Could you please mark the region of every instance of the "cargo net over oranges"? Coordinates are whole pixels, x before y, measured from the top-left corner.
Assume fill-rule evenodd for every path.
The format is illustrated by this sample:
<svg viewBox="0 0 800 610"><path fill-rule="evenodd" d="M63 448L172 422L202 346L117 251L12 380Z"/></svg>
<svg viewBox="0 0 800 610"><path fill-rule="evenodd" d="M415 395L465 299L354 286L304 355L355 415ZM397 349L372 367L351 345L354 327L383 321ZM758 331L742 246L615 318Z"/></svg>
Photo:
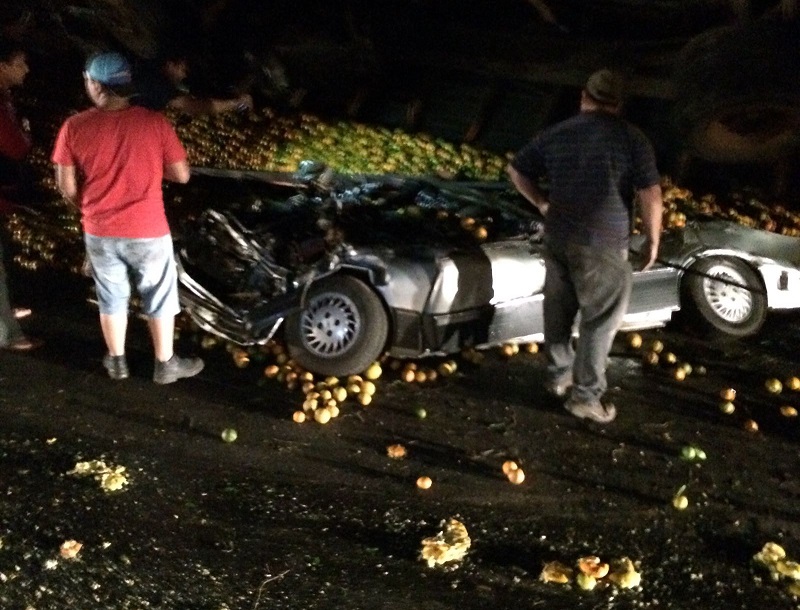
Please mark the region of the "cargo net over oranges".
<svg viewBox="0 0 800 610"><path fill-rule="evenodd" d="M422 133L414 133L346 121L327 122L311 114L278 115L268 107L257 112L191 118L171 116L193 166L229 169L296 172L303 160L315 160L342 174L434 175L440 178L493 182L506 180L504 169L511 153L501 154L463 144L456 144ZM17 246L16 264L26 269L57 268L79 273L84 258L79 213L59 195L55 186L47 147L39 144L27 159L38 185L36 213L22 208L9 217L8 228ZM794 236L800 235L800 215L781 201L768 200L754 191L741 190L730 193L696 195L666 176L662 179L665 230L680 228L695 219L720 218L767 231ZM491 219L471 218L463 228L474 233L477 240L493 239ZM52 121L43 128L54 136L59 122ZM634 230L640 231L641 221L637 219ZM180 213L180 206L172 206L175 213Z"/></svg>

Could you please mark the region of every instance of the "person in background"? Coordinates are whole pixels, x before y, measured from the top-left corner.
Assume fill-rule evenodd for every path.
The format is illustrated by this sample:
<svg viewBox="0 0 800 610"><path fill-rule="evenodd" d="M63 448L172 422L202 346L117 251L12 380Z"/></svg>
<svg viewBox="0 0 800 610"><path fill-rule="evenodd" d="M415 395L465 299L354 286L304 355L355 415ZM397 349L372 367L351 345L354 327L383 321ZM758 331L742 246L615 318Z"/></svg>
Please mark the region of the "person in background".
<svg viewBox="0 0 800 610"><path fill-rule="evenodd" d="M185 83L189 73L189 62L181 52L164 53L153 65L146 65L134 72L136 93L131 100L133 104L159 111L170 109L178 111L191 116L224 114L230 112L240 112L253 110L253 98L246 93L231 98L223 99L208 97L196 97L191 94Z"/></svg>
<svg viewBox="0 0 800 610"><path fill-rule="evenodd" d="M185 150L168 120L160 113L131 105L132 77L129 62L119 53L107 52L95 55L87 61L83 76L86 92L95 107L69 117L60 128L52 155L57 186L64 197L80 208L86 248L97 292L100 314L100 324L107 349L103 364L112 379L126 379L129 375L125 346L132 279L141 298L142 311L147 318L155 355L153 381L161 385L198 374L205 364L198 358L181 358L174 353L174 318L180 311L172 240L164 208L162 179L186 184L191 176Z"/></svg>
<svg viewBox="0 0 800 610"><path fill-rule="evenodd" d="M4 38L0 38L0 215L11 213L19 198L21 188L21 164L31 148L31 141L28 120L18 118L11 98L11 88L22 86L29 71L26 53L21 45ZM42 342L30 339L24 335L18 320L31 314L31 310L26 308L12 308L10 302L7 273L2 261L3 256L2 243L0 243L0 348L19 351L29 350L39 346Z"/></svg>
<svg viewBox="0 0 800 610"><path fill-rule="evenodd" d="M645 270L656 261L662 224L662 195L653 147L643 132L620 117L623 94L623 81L619 74L604 68L591 75L582 91L579 114L544 130L518 152L506 169L515 188L544 214L544 238L546 274L544 292L545 351L548 363L547 390L560 397L568 396L564 407L575 416L601 423L611 422L617 416L614 405L600 402L607 388L606 371L607 359L616 333L627 310L632 284L632 268L628 258L632 208L638 197L646 241L640 254L639 267ZM544 174L550 186L547 195L540 190L537 181ZM572 330L578 313L580 317L577 342L572 343Z"/></svg>

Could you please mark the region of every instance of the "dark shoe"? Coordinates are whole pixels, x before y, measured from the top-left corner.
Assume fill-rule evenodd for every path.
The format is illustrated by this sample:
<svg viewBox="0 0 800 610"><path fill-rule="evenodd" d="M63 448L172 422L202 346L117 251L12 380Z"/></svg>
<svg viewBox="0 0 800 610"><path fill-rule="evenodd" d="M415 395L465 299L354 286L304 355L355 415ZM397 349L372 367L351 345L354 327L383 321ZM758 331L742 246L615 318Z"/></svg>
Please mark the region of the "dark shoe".
<svg viewBox="0 0 800 610"><path fill-rule="evenodd" d="M125 355L113 356L107 353L103 358L103 365L106 369L110 378L116 380L122 380L129 377L129 371Z"/></svg>
<svg viewBox="0 0 800 610"><path fill-rule="evenodd" d="M171 359L166 362L156 361L154 370L153 381L158 384L167 384L172 383L180 379L195 376L203 370L204 364L203 360L199 358L182 358L174 354Z"/></svg>
<svg viewBox="0 0 800 610"><path fill-rule="evenodd" d="M569 399L565 404L565 409L577 417L583 419L588 419L602 424L609 423L615 419L616 415L616 409L614 405L609 403L604 406L599 400L585 401Z"/></svg>
<svg viewBox="0 0 800 610"><path fill-rule="evenodd" d="M545 383L545 390L554 397L562 398L566 396L573 384L572 370L569 370L556 378L549 380Z"/></svg>
<svg viewBox="0 0 800 610"><path fill-rule="evenodd" d="M12 351L29 351L37 348L43 346L43 341L38 339L31 339L26 337L22 337L11 342L2 348Z"/></svg>

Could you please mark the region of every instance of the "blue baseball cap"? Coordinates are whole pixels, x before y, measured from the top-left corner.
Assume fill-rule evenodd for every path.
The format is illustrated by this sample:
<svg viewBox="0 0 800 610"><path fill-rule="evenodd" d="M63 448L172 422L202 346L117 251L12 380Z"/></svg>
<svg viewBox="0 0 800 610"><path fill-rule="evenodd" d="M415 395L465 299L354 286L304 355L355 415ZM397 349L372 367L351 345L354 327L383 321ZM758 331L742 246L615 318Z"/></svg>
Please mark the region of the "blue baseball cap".
<svg viewBox="0 0 800 610"><path fill-rule="evenodd" d="M132 78L131 68L127 59L120 54L115 52L105 52L94 55L90 57L86 64L85 71L86 75L93 80L112 87L131 84Z"/></svg>

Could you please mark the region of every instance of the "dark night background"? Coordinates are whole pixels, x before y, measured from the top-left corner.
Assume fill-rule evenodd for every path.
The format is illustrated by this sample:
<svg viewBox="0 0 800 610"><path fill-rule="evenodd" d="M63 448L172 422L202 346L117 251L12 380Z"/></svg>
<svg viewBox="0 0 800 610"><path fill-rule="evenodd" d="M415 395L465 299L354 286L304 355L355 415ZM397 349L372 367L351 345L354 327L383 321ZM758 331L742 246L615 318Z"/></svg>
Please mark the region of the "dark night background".
<svg viewBox="0 0 800 610"><path fill-rule="evenodd" d="M695 368L692 376L678 383L668 368L643 368L641 354L620 340L610 362L619 419L609 428L586 427L545 396L542 353L511 358L490 352L481 366L462 361L454 378L427 385L402 383L387 366L372 406L347 405L339 419L325 426L291 421L301 396L262 375L264 362L240 370L222 344L207 351L194 333L181 333L181 351L201 350L207 366L201 375L167 387L151 383L152 350L144 323L132 317L129 350L132 377L121 385L105 376L96 306L87 301L88 281L76 275L9 264L14 302L34 309L23 328L46 345L31 353L0 352L0 482L0 609L327 610L473 609L576 610L797 609L797 596L752 559L768 540L781 544L794 562L800 553L799 421L782 415L781 407L800 408L798 391L767 392L764 379L800 376L798 312L774 312L758 337L729 344L703 340L672 325L642 335ZM224 93L247 84L261 103L287 113L315 113L328 119L399 127L506 152L542 126L576 111L578 89L592 70L607 64L626 72L631 90L626 113L654 138L662 170L725 188L753 182L796 203L800 96L797 1L693 0L357 0L328 2L245 0L4 0L0 5L0 28L27 41L32 71L17 99L28 114L38 146L49 150L53 123L87 104L80 73L86 56L97 49L116 48L144 61L172 43L186 45L192 60L191 88L198 93ZM629 556L642 571L642 588L584 591L539 581L544 562L571 562L590 553L608 561ZM421 540L436 534L448 516L463 521L474 542L462 566L430 569L418 559ZM131 484L119 493L105 493L93 479L68 475L78 461L97 459L127 469ZM527 472L524 485L508 484L500 465L514 458ZM720 389L737 388L735 414L719 411ZM58 548L69 539L84 544L76 560L62 558ZM385 448L399 442L409 449L407 460L390 460ZM56 261L67 257L57 244L79 242L75 231L49 249ZM708 460L687 461L683 450L701 446ZM263 72L284 68L285 88ZM414 482L423 473L436 483L424 492ZM221 442L220 432L238 429L236 443ZM685 491L690 504L676 511L673 500Z"/></svg>
<svg viewBox="0 0 800 610"><path fill-rule="evenodd" d="M661 171L702 188L735 188L752 181L775 196L793 198L800 189L797 135L800 118L800 83L796 77L800 59L797 0L558 0L382 0L295 1L227 0L99 0L95 1L23 0L0 7L0 23L7 34L22 37L30 47L32 70L27 88L52 103L64 102L66 106L85 103L77 75L86 56L94 50L113 47L143 62L174 46L183 49L192 60L190 83L194 92L224 95L245 88L255 93L257 103L288 112L312 112L330 120L344 119L428 133L455 142L466 142L501 153L516 149L539 129L576 111L578 89L593 70L603 66L615 67L628 77L627 116L645 129L656 145Z"/></svg>

